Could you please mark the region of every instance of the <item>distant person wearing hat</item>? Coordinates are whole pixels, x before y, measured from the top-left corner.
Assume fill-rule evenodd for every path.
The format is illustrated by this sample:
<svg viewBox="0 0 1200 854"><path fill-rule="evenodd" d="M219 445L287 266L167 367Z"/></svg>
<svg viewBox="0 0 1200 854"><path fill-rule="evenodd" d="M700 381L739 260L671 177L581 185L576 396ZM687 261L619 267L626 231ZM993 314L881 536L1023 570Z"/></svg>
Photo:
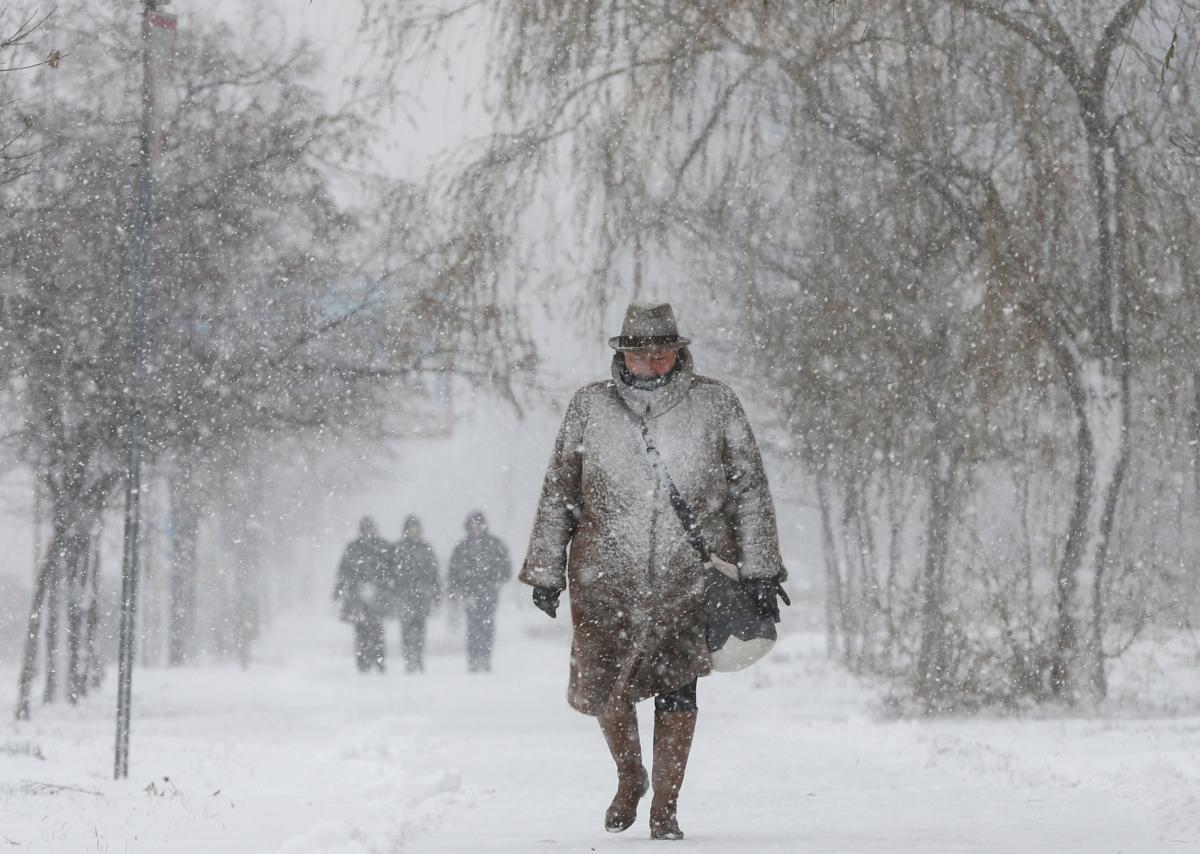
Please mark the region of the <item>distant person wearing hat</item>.
<svg viewBox="0 0 1200 854"><path fill-rule="evenodd" d="M560 594L569 588L573 633L568 701L579 712L597 717L617 769L618 789L605 815L605 829L619 833L635 823L638 803L652 785L650 830L652 839L683 839L677 818L677 801L687 765L697 716L697 679L712 670L704 623L705 575L676 509L676 498L687 503L711 552L736 565L763 613L778 615L777 597L786 574L779 551L774 509L758 447L737 396L723 383L694 373L687 339L679 335L671 306L630 304L619 336L612 339L611 379L582 387L569 403L547 471L520 580L533 586L533 604L554 618ZM655 708L652 777L644 768L634 704L653 696Z"/></svg>
<svg viewBox="0 0 1200 854"><path fill-rule="evenodd" d="M427 618L437 604L440 594L437 559L430 544L423 539L421 522L416 515L409 515L404 521L402 538L393 547L396 582L395 603L400 620L402 649L406 672L424 672L423 658Z"/></svg>
<svg viewBox="0 0 1200 854"><path fill-rule="evenodd" d="M448 575L448 596L463 603L465 617L468 670L472 672L490 671L495 629L494 619L500 588L512 575L512 566L508 550L502 541L488 531L486 518L481 511L473 511L465 521L466 536L455 546L451 556Z"/></svg>

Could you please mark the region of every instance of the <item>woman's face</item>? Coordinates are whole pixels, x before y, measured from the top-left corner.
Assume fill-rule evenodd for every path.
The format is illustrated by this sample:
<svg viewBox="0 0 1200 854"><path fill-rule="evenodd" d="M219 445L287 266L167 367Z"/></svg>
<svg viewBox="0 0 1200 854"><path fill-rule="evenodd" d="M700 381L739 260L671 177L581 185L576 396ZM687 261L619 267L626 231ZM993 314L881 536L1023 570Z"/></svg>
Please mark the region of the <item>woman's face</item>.
<svg viewBox="0 0 1200 854"><path fill-rule="evenodd" d="M656 350L641 352L626 352L624 356L627 369L636 379L652 379L666 375L674 366L677 360L677 351L672 349L666 350Z"/></svg>

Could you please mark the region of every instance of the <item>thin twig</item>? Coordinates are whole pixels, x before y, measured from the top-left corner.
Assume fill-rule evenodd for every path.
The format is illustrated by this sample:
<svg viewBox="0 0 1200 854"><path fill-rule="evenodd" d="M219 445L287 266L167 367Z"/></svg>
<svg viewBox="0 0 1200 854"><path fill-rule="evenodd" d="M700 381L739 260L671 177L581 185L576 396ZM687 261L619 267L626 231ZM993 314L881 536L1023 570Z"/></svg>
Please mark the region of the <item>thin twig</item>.
<svg viewBox="0 0 1200 854"><path fill-rule="evenodd" d="M105 797L102 792L64 784L55 784L23 779L21 783L26 786L50 790L55 792L62 791L72 791L99 797Z"/></svg>

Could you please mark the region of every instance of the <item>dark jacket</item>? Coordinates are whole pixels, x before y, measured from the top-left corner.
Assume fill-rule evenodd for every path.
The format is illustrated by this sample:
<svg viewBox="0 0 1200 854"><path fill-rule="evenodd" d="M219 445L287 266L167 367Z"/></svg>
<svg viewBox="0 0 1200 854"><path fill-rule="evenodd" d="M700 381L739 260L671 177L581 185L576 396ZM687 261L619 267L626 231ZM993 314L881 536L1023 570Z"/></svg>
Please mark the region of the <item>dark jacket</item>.
<svg viewBox="0 0 1200 854"><path fill-rule="evenodd" d="M669 384L654 390L635 389L622 380L614 358L613 379L583 387L569 404L547 472L521 577L526 584L569 590L573 634L569 702L577 711L601 715L614 700L637 700L676 689L711 671L711 662L704 635L704 573L670 502L664 480L647 451L637 418L645 417L651 439L682 496L696 514L705 540L715 554L739 566L743 578L762 579L785 576L779 551L774 510L759 450L738 398L722 383L693 373L690 355L684 348L679 371Z"/></svg>
<svg viewBox="0 0 1200 854"><path fill-rule="evenodd" d="M499 538L486 531L478 536L467 536L456 545L451 556L448 575L448 593L476 607L494 607L500 586L512 576L512 566L507 548Z"/></svg>
<svg viewBox="0 0 1200 854"><path fill-rule="evenodd" d="M391 548L387 542L378 536L368 537L359 536L348 544L340 562L334 592L334 599L341 602L341 619L352 622L382 619L391 609L395 586L394 565Z"/></svg>
<svg viewBox="0 0 1200 854"><path fill-rule="evenodd" d="M401 618L425 618L435 606L440 596L440 585L437 560L431 545L419 537L404 537L393 546L393 559L396 577L395 605Z"/></svg>

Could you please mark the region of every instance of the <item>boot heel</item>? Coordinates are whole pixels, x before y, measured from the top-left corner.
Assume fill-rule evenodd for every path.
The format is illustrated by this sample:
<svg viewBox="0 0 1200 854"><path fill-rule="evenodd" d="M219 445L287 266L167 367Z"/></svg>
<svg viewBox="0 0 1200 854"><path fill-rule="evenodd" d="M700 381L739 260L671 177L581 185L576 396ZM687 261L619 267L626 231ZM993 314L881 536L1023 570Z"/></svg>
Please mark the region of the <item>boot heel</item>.
<svg viewBox="0 0 1200 854"><path fill-rule="evenodd" d="M679 827L674 806L663 809L662 814L656 817L654 808L652 806L650 825L650 839L655 840L669 840L676 841L685 839L684 834Z"/></svg>
<svg viewBox="0 0 1200 854"><path fill-rule="evenodd" d="M635 823L637 816L637 804L647 793L649 789L649 777L644 767L642 767L636 796L630 797L622 791L622 784L618 785L618 790L605 816L605 831L612 833L617 833L625 831Z"/></svg>

